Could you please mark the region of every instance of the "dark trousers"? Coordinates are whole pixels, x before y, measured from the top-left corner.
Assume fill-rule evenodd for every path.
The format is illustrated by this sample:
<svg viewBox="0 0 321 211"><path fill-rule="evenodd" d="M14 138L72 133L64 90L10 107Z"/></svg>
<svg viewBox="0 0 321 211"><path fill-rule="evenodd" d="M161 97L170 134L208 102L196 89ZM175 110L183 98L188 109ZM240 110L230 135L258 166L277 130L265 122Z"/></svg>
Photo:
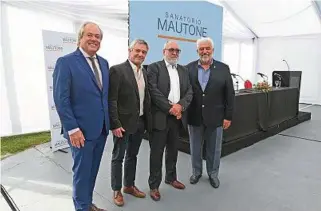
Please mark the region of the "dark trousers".
<svg viewBox="0 0 321 211"><path fill-rule="evenodd" d="M137 161L137 157L142 140L144 133L145 128L144 125L144 119L140 116L138 123L138 127L136 132L132 134L123 133L123 137L121 138L113 136L114 146L112 154L111 169L111 186L114 191L120 191L122 187L122 172L124 156L125 156L124 173L124 185L127 187L133 186L135 181L136 169ZM124 155L126 151L126 156Z"/></svg>
<svg viewBox="0 0 321 211"><path fill-rule="evenodd" d="M95 185L95 183L99 168L105 145L107 137L107 132L102 132L99 138L95 140L85 140L85 144L84 147L78 148L72 146L69 139L68 142L71 150L73 161L74 161L72 169L73 173L73 200L76 211L88 211L92 203L93 196L93 192Z"/></svg>
<svg viewBox="0 0 321 211"><path fill-rule="evenodd" d="M203 165L202 160L203 144L205 140L206 154L206 165L208 176L213 178L218 177L220 163L222 144L223 127L212 128L208 127L202 124L201 126L196 126L188 125L189 136L190 148L192 164L193 171L193 175L197 176L202 175L203 170L202 165Z"/></svg>
<svg viewBox="0 0 321 211"><path fill-rule="evenodd" d="M162 169L163 153L166 145L165 159L166 171L165 181L173 181L177 179L176 168L177 159L178 153L179 129L180 123L181 125L181 120L177 120L175 116L167 116L167 124L166 129L162 130L157 130L155 129L151 132L149 140L151 150L150 151L150 170L149 183L150 189L157 189L160 185L162 178Z"/></svg>

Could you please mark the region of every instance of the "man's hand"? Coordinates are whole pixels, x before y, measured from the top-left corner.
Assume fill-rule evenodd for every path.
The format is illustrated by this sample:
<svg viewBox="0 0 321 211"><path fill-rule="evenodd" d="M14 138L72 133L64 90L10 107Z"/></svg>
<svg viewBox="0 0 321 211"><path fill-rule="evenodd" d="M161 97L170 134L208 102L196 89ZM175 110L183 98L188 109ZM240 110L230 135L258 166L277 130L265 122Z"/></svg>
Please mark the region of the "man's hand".
<svg viewBox="0 0 321 211"><path fill-rule="evenodd" d="M112 131L112 132L115 136L120 138L123 137L123 132L125 132L125 130L121 127L113 130Z"/></svg>
<svg viewBox="0 0 321 211"><path fill-rule="evenodd" d="M182 106L179 104L173 104L172 107L169 112L170 114L176 116L181 115L182 110Z"/></svg>
<svg viewBox="0 0 321 211"><path fill-rule="evenodd" d="M84 147L85 141L85 139L82 132L80 131L82 130L78 130L78 131L70 135L69 134L70 141L72 145L73 146L79 148Z"/></svg>
<svg viewBox="0 0 321 211"><path fill-rule="evenodd" d="M223 129L225 130L229 128L231 124L231 121L227 120L224 119L223 124Z"/></svg>

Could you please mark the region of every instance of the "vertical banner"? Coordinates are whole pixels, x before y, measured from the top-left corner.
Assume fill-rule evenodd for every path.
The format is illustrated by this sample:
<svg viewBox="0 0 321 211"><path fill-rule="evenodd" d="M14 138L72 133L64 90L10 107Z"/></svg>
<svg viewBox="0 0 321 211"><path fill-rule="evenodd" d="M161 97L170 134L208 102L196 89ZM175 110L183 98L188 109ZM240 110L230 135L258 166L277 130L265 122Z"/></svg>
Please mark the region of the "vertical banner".
<svg viewBox="0 0 321 211"><path fill-rule="evenodd" d="M146 58L146 64L161 60L163 58L162 51L166 40L176 40L178 43L182 51L181 51L179 63L185 65L199 58L196 49L196 40L202 37L210 37L214 42L214 58L219 61L221 61L222 53L222 31L223 11L223 7L204 1L144 1L130 0L129 5L129 41L139 38L147 41L150 47L150 49Z"/></svg>
<svg viewBox="0 0 321 211"><path fill-rule="evenodd" d="M61 133L61 123L58 115L56 109L53 97L53 79L52 77L56 62L59 57L63 56L72 52L77 48L77 41L76 34L72 34L43 30L42 34L43 36L43 40L44 54L46 75L47 87L48 101L50 118L51 144L52 150L53 152L61 149L69 147L67 141Z"/></svg>

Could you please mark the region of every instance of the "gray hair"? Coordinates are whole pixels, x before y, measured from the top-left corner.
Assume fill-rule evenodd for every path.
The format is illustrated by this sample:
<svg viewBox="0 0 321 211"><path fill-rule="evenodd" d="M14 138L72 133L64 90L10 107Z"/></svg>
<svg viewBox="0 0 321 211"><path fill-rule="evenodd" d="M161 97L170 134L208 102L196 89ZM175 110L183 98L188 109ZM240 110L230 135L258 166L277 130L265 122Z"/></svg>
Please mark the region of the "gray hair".
<svg viewBox="0 0 321 211"><path fill-rule="evenodd" d="M136 44L141 44L146 45L147 49L149 49L148 43L144 40L142 39L136 39L132 41L129 46L129 49L133 49Z"/></svg>
<svg viewBox="0 0 321 211"><path fill-rule="evenodd" d="M203 37L199 39L198 39L196 43L197 47L198 50L200 43L209 42L211 43L212 48L214 48L214 43L212 39L208 37Z"/></svg>
<svg viewBox="0 0 321 211"><path fill-rule="evenodd" d="M165 50L168 43L176 42L175 43L177 42L173 40L167 40L164 45L163 48L163 50Z"/></svg>
<svg viewBox="0 0 321 211"><path fill-rule="evenodd" d="M78 39L77 46L79 46L81 38L82 38L84 34L84 30L86 26L86 25L91 24L93 24L97 26L100 32L101 36L101 41L103 37L103 32L98 25L99 24L97 24L93 22L86 22L84 23L83 23L79 30L78 35Z"/></svg>

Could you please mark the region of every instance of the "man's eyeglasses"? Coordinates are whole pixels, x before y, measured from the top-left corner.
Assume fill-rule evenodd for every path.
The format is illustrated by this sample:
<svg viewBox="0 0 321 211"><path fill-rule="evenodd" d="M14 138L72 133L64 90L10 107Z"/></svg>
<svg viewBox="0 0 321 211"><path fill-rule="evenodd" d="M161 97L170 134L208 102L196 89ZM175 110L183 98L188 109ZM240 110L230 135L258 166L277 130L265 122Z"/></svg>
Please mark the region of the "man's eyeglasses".
<svg viewBox="0 0 321 211"><path fill-rule="evenodd" d="M182 51L180 49L170 48L168 49L164 49L167 50L171 53L176 52L178 54Z"/></svg>

